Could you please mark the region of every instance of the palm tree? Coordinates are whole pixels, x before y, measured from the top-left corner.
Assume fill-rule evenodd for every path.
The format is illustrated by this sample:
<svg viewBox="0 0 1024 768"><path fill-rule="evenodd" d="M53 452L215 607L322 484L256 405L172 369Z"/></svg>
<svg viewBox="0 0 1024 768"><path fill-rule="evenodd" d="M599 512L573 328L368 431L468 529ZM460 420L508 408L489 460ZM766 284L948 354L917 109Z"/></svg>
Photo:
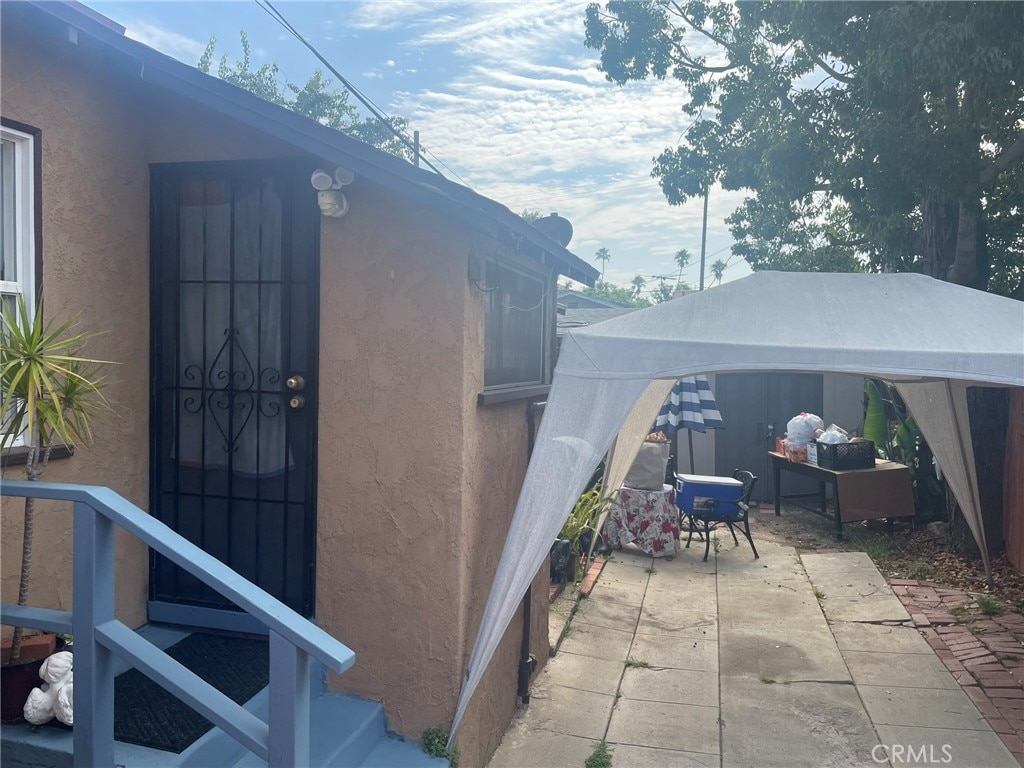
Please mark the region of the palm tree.
<svg viewBox="0 0 1024 768"><path fill-rule="evenodd" d="M632 299L638 299L642 291L645 286L646 282L642 275L637 274L632 280L631 283L633 287L633 292Z"/></svg>
<svg viewBox="0 0 1024 768"><path fill-rule="evenodd" d="M717 259L711 266L711 272L716 282L720 284L726 267L726 263L720 259Z"/></svg>
<svg viewBox="0 0 1024 768"><path fill-rule="evenodd" d="M601 247L596 253L595 260L602 262L601 280L604 281L605 267L606 263L611 259L611 255L607 248Z"/></svg>
<svg viewBox="0 0 1024 768"><path fill-rule="evenodd" d="M682 273L684 269L689 263L692 257L688 250L684 248L677 251L674 258L676 263L679 267L679 273L677 279L677 284L682 284Z"/></svg>
<svg viewBox="0 0 1024 768"><path fill-rule="evenodd" d="M101 392L105 382L98 374L98 365L108 362L81 357L79 353L84 344L96 334L72 334L73 321L68 321L55 328L53 323L44 323L41 305L31 317L23 297L19 297L17 307L4 309L0 323L0 412L4 417L0 449L8 448L16 438L24 435L29 451L25 466L26 480L35 481L45 471L54 445L90 444L92 437L91 418L108 403ZM34 499L26 496L24 504L23 546L17 605L27 605L33 545ZM17 662L20 657L23 628L16 627L13 634L10 661Z"/></svg>

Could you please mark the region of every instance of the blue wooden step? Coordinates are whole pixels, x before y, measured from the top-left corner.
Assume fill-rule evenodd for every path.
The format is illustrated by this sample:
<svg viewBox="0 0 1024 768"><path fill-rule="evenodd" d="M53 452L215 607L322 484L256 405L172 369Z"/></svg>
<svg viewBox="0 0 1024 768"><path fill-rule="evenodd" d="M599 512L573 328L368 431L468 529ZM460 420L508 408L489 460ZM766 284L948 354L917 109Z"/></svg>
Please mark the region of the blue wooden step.
<svg viewBox="0 0 1024 768"><path fill-rule="evenodd" d="M388 733L383 708L379 703L325 692L323 688L323 671L314 671L314 697L310 703L311 765L336 768L441 768L449 763L426 755L419 744ZM218 728L213 728L183 752L178 754L115 741L115 759L120 768L207 768L211 766L233 766L237 768L262 768L267 765ZM0 762L4 768L72 768L72 731L55 728L32 729L25 725L3 726L0 730ZM166 648L189 634L180 628L149 624L137 631L157 647ZM269 709L269 688L265 688L244 705L247 710L266 722ZM127 669L127 664L119 663L115 674Z"/></svg>
<svg viewBox="0 0 1024 768"><path fill-rule="evenodd" d="M311 741L310 746L310 766L358 766L386 736L384 712L380 704L356 698L327 693L311 701L310 718ZM264 768L267 764L251 753L247 752L234 763L217 763L221 765L231 765L235 768ZM266 712L258 712L258 716L265 717Z"/></svg>
<svg viewBox="0 0 1024 768"><path fill-rule="evenodd" d="M358 768L447 768L449 762L445 759L431 757L423 751L422 745L408 741L394 734L388 734L379 742Z"/></svg>

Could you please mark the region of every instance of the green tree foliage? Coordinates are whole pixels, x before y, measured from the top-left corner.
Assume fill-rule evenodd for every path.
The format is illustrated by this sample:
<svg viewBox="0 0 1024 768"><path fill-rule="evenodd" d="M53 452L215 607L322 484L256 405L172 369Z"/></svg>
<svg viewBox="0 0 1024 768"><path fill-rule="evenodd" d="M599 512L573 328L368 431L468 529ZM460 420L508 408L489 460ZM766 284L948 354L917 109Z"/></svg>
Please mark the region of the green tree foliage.
<svg viewBox="0 0 1024 768"><path fill-rule="evenodd" d="M671 77L686 87L690 97L683 107L689 124L682 143L657 156L653 169L670 204L680 204L719 183L727 190L746 190L750 195L729 220L739 253L756 269L921 271L939 278L1007 294L1020 291L1024 272L1024 186L1021 167L1024 151L1024 3L913 2L731 2L727 0L616 0L587 7L586 44L600 51L600 67L613 83Z"/></svg>
<svg viewBox="0 0 1024 768"><path fill-rule="evenodd" d="M659 304L672 299L675 289L662 277L652 294L652 298L655 303Z"/></svg>
<svg viewBox="0 0 1024 768"><path fill-rule="evenodd" d="M718 259L711 265L710 269L713 277L716 283L720 284L722 280L727 265L722 259Z"/></svg>
<svg viewBox="0 0 1024 768"><path fill-rule="evenodd" d="M245 30L239 32L243 56L231 64L226 54L219 59L216 70L220 79L242 88L267 101L289 109L406 160L411 160L411 151L383 122L372 116L362 118L356 106L350 103L348 90L331 88L333 82L318 68L302 87L283 79L277 63L266 63L253 70L251 58L251 47ZM217 43L217 38L212 36L198 63L199 70L208 74L212 72ZM390 118L390 124L395 130L404 131L409 122L403 118Z"/></svg>
<svg viewBox="0 0 1024 768"><path fill-rule="evenodd" d="M674 259L679 268L679 273L677 279L677 284L682 284L682 272L692 259L692 256L688 250L684 248L676 252Z"/></svg>
<svg viewBox="0 0 1024 768"><path fill-rule="evenodd" d="M539 210L525 209L518 215L526 222L532 224L543 216Z"/></svg>
<svg viewBox="0 0 1024 768"><path fill-rule="evenodd" d="M601 278L603 282L606 263L611 259L611 255L607 248L601 246L595 254L595 260L601 262L602 268Z"/></svg>
<svg viewBox="0 0 1024 768"><path fill-rule="evenodd" d="M632 298L635 299L639 298L646 284L645 278L641 275L637 274L631 281L633 288Z"/></svg>
<svg viewBox="0 0 1024 768"><path fill-rule="evenodd" d="M613 303L623 307L648 307L652 304L648 299L641 297L634 298L632 289L617 286L599 279L593 288L587 287L579 289L572 289L581 294Z"/></svg>

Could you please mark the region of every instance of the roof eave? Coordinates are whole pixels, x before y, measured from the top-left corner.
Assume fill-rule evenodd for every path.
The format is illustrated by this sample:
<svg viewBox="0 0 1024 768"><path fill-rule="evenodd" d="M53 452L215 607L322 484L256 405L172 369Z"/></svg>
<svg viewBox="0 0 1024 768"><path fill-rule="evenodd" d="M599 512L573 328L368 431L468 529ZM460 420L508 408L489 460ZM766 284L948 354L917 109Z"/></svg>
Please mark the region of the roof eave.
<svg viewBox="0 0 1024 768"><path fill-rule="evenodd" d="M559 274L592 286L598 277L596 269L530 225L501 204L431 172L416 168L403 160L233 86L122 35L72 4L60 2L31 2L34 7L75 28L101 43L139 62L141 79L200 103L215 111L254 126L302 151L342 166L435 209L439 209L468 226L498 239L507 240L509 235L519 244L526 242L540 253L550 255Z"/></svg>

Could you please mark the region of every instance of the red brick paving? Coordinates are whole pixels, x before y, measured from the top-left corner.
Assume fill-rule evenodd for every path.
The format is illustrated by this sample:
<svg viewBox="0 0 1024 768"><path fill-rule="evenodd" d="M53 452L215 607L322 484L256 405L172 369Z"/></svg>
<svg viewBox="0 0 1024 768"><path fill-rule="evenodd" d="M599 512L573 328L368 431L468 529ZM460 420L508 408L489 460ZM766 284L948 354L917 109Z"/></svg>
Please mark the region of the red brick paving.
<svg viewBox="0 0 1024 768"><path fill-rule="evenodd" d="M1024 640L1024 616L1015 613L991 617L982 615L970 593L909 579L892 579L890 584L924 638L934 650L1020 764L1024 766ZM966 611L961 625L951 611L959 612Z"/></svg>

